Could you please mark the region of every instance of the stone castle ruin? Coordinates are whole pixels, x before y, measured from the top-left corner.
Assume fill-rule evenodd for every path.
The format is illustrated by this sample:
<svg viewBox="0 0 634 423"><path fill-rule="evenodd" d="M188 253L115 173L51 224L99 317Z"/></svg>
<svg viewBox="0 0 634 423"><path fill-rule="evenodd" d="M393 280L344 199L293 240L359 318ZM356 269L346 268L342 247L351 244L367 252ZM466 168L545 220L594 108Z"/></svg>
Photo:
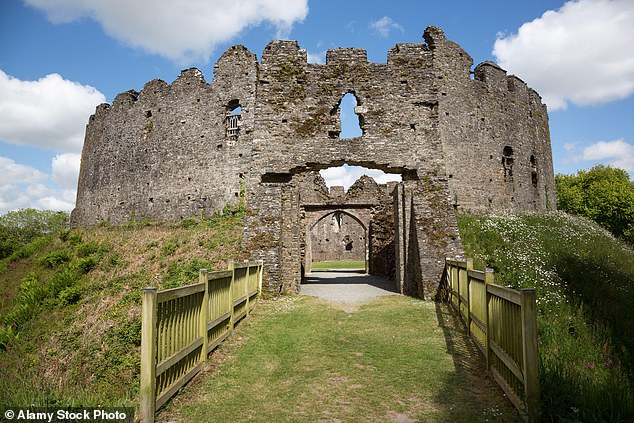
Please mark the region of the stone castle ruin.
<svg viewBox="0 0 634 423"><path fill-rule="evenodd" d="M116 224L135 218L170 220L207 215L244 200L248 208L243 245L253 258L265 260L265 290L297 293L313 259L329 258L334 254L365 259L368 272L390 277L399 291L426 297L433 296L447 256L462 255L455 213L554 209L554 183L547 111L539 95L521 80L488 61L473 68L472 58L438 28L428 27L424 33L425 43L398 44L388 51L387 63L369 63L363 49L344 48L327 51L326 64L308 64L306 52L294 41L271 41L260 60L243 46L230 47L215 64L213 82L207 83L199 69L186 70L170 85L160 80L149 81L140 92L130 91L118 95L112 105L101 104L88 122L82 158L76 208L71 215L74 227L106 221ZM326 186L318 171L347 163L401 175L402 182L380 185L368 177L361 177L347 192ZM354 95L362 136L341 139L340 102L347 93ZM329 237L338 239L328 248Z"/></svg>

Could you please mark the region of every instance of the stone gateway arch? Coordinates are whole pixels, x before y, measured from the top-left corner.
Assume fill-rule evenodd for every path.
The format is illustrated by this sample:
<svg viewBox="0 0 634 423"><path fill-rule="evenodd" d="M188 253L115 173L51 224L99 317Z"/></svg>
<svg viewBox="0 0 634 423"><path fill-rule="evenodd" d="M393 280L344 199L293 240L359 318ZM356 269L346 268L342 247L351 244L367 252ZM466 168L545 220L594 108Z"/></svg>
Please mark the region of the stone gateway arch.
<svg viewBox="0 0 634 423"><path fill-rule="evenodd" d="M307 64L307 53L294 41L272 41L263 51L261 61L243 46L230 47L215 64L213 82L207 83L199 69L185 70L171 85L159 80L149 81L140 92L130 91L118 95L112 105L100 104L88 123L82 159L76 208L71 216L74 227L104 222L123 223L132 217L173 220L215 212L227 204L236 204L244 194L249 209L243 243L254 259L265 260L264 289L273 292L298 292L306 267L311 223L328 212L344 212L364 222L369 272L390 276L403 292L424 297L433 296L443 268L444 257L463 254L455 218L460 211L543 210L554 207L554 181L547 111L539 95L523 82L489 61L472 68L472 58L434 26L424 31L424 43L398 44L388 51L386 63L369 63L363 49L347 48L328 50L325 64ZM368 179L360 180L346 193L326 189L318 171L345 163L400 174L403 182L379 185ZM354 94L362 135L351 139L341 138L340 103L345 94Z"/></svg>

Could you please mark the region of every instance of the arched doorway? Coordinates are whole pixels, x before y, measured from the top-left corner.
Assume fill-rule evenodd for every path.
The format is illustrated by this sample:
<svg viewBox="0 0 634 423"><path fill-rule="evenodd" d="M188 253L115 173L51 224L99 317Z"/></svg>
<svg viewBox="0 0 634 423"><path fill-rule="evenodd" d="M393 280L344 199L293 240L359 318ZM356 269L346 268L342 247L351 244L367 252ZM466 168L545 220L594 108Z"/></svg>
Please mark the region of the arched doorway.
<svg viewBox="0 0 634 423"><path fill-rule="evenodd" d="M368 271L368 227L367 222L363 222L361 218L348 211L338 209L325 211L315 222L309 222L306 234L306 259L305 268L307 274L316 269L337 268L343 268Z"/></svg>

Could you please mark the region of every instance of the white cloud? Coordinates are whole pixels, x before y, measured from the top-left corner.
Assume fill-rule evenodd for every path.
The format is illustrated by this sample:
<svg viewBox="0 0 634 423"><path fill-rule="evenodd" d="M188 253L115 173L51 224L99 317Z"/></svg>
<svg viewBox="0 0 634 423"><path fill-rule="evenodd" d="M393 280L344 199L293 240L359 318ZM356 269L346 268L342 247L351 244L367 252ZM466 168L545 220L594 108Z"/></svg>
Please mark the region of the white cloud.
<svg viewBox="0 0 634 423"><path fill-rule="evenodd" d="M307 54L307 59L308 63L317 64L324 64L325 62L326 52L327 51L323 50L316 53L315 53L308 51Z"/></svg>
<svg viewBox="0 0 634 423"><path fill-rule="evenodd" d="M60 152L81 152L85 129L88 119L98 104L105 102L104 95L92 87L66 80L57 74L50 74L36 81L23 81L8 75L0 70L0 139L15 144L41 147Z"/></svg>
<svg viewBox="0 0 634 423"><path fill-rule="evenodd" d="M328 187L337 186L343 186L346 191L358 179L364 174L374 179L377 183L382 184L392 181L401 181L401 175L397 174L389 174L377 169L370 169L358 166L352 166L344 165L344 166L328 168L320 171L321 176L323 177Z"/></svg>
<svg viewBox="0 0 634 423"><path fill-rule="evenodd" d="M46 179L47 175L40 171L32 167L16 163L14 160L6 157L0 157L0 185L4 186L8 184L23 183L32 183Z"/></svg>
<svg viewBox="0 0 634 423"><path fill-rule="evenodd" d="M294 24L303 20L308 12L307 0L235 0L231 1L183 0L26 0L27 3L45 12L49 20L55 23L68 23L84 17L88 17L98 22L109 35L132 47L143 49L148 52L164 56L182 63L208 59L216 45L230 40L245 28L266 23L274 24L278 38L287 38Z"/></svg>
<svg viewBox="0 0 634 423"><path fill-rule="evenodd" d="M584 148L583 153L580 159L584 161L603 161L612 166L627 170L629 173L634 172L634 145L628 143L621 139L610 141L600 141Z"/></svg>
<svg viewBox="0 0 634 423"><path fill-rule="evenodd" d="M566 2L559 10L545 12L541 17L522 25L516 34L498 36L492 51L500 65L508 71L519 76L540 93L551 110L565 109L569 102L579 105L599 104L628 97L634 92L634 50L631 45L634 38L634 0L579 0Z"/></svg>
<svg viewBox="0 0 634 423"><path fill-rule="evenodd" d="M73 154L64 154L56 156L53 160L53 181L59 184L46 185L52 179L46 174L30 166L17 163L10 158L0 157L0 214L23 208L30 208L71 211L75 205L77 175L73 176L74 159ZM68 169L63 169L64 165Z"/></svg>
<svg viewBox="0 0 634 423"><path fill-rule="evenodd" d="M376 21L370 23L369 27L375 31L380 35L387 38L392 30L398 30L404 33L404 28L399 24L395 22L388 16L384 16Z"/></svg>
<svg viewBox="0 0 634 423"><path fill-rule="evenodd" d="M78 177L80 168L81 154L67 153L65 154L57 154L52 160L52 180L61 187L67 189L76 189L78 181Z"/></svg>

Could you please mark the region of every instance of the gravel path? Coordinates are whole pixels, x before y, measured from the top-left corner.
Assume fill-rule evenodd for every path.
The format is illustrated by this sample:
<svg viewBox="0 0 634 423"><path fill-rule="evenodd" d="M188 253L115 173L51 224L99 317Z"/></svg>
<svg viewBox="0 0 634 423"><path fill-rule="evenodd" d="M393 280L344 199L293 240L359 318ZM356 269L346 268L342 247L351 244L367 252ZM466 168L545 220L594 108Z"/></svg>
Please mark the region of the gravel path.
<svg viewBox="0 0 634 423"><path fill-rule="evenodd" d="M353 270L342 269L337 271L319 272L314 272L307 276L301 287L301 294L305 295L318 297L326 301L339 305L343 305L346 311L353 311L359 305L370 301L378 296L387 295L391 295L396 294L395 283L380 277L356 272Z"/></svg>

